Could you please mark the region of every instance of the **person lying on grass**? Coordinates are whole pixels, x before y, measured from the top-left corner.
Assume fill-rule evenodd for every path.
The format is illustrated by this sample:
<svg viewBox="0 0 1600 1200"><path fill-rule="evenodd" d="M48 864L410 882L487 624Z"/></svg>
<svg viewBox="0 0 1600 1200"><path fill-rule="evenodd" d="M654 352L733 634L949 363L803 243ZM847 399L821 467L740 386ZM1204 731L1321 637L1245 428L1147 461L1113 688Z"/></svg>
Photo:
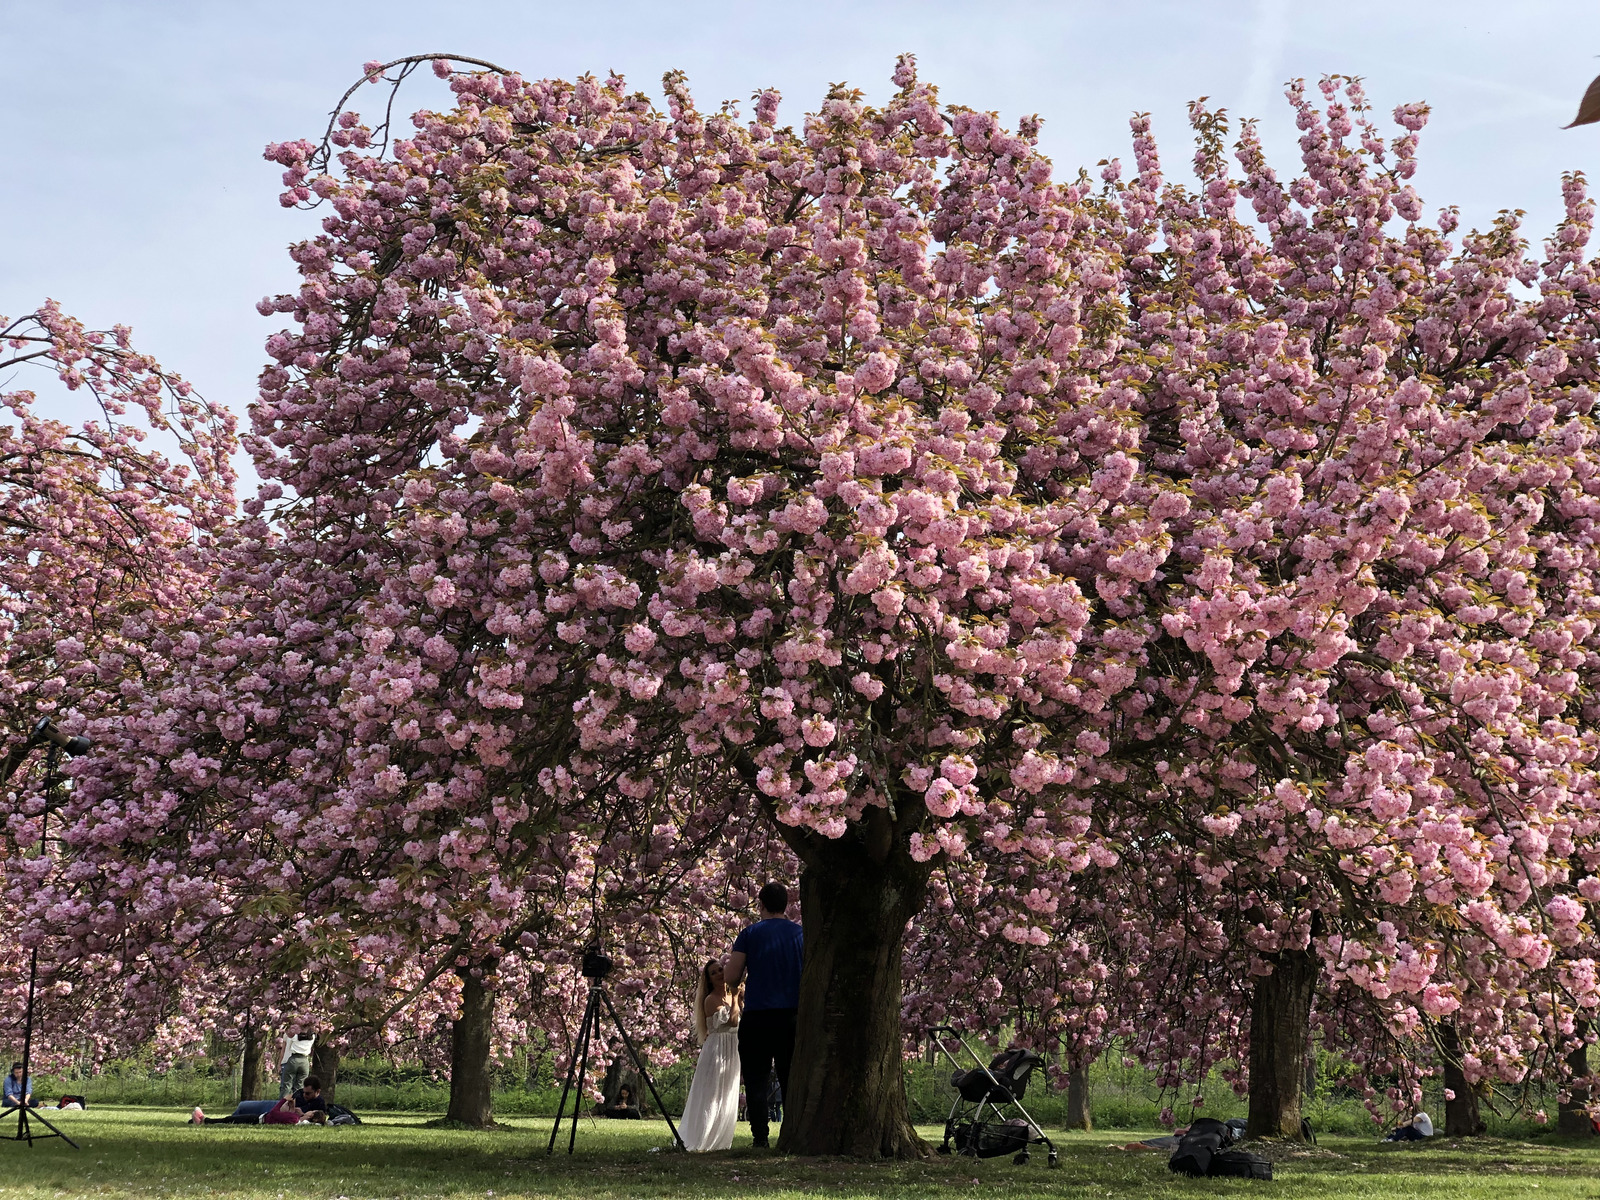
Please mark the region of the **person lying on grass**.
<svg viewBox="0 0 1600 1200"><path fill-rule="evenodd" d="M276 1102L270 1110L261 1116L259 1123L269 1125L296 1125L308 1119L307 1114L298 1109L294 1096L286 1096ZM324 1110L320 1115L325 1121L326 1115Z"/></svg>

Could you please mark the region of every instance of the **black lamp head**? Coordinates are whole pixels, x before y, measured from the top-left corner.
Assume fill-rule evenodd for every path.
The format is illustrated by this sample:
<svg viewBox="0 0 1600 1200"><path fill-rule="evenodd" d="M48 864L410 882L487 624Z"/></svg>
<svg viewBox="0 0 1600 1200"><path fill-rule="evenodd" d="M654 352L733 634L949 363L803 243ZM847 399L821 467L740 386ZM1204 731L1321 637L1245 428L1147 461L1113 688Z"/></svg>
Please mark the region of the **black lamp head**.
<svg viewBox="0 0 1600 1200"><path fill-rule="evenodd" d="M69 736L59 729L49 717L41 719L34 728L31 740L35 743L45 741L66 751L69 756L78 757L92 749L92 741L84 735Z"/></svg>

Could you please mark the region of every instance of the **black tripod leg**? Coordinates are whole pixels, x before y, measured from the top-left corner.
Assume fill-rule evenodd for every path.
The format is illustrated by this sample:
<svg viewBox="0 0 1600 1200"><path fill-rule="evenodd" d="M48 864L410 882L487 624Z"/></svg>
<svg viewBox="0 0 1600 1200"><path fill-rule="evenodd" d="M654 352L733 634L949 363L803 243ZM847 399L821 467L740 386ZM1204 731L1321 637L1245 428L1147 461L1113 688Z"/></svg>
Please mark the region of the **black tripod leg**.
<svg viewBox="0 0 1600 1200"><path fill-rule="evenodd" d="M557 1113L550 1137L547 1154L552 1154L564 1113L566 1100L576 1075L580 1049L586 1037L590 1022L590 1012L594 1002L592 992L587 1001L579 1030L573 1044L573 1053L562 1091Z"/></svg>
<svg viewBox="0 0 1600 1200"><path fill-rule="evenodd" d="M683 1144L675 1125L659 1095L644 1061L634 1046L614 1006L606 993L601 990L600 994L634 1062L668 1124L673 1138L673 1144L683 1148Z"/></svg>
<svg viewBox="0 0 1600 1200"><path fill-rule="evenodd" d="M592 1037L599 1024L599 1006L596 995L599 990L598 985L591 988L587 1009L586 1029L582 1047L582 1056L579 1062L573 1113L569 1138L569 1155L574 1152L577 1125L583 1100L583 1089Z"/></svg>
<svg viewBox="0 0 1600 1200"><path fill-rule="evenodd" d="M24 1114L25 1120L36 1120L52 1130L52 1134L44 1135L37 1135L29 1131L26 1135L30 1145L33 1140L40 1137L60 1137L75 1149L79 1149L79 1145L46 1118L36 1111ZM23 1136L19 1130L19 1137Z"/></svg>
<svg viewBox="0 0 1600 1200"><path fill-rule="evenodd" d="M574 1046L574 1053L562 1089L558 1109L551 1132L546 1154L553 1154L554 1146L564 1114L566 1101L574 1078L576 1065L576 1046Z"/></svg>

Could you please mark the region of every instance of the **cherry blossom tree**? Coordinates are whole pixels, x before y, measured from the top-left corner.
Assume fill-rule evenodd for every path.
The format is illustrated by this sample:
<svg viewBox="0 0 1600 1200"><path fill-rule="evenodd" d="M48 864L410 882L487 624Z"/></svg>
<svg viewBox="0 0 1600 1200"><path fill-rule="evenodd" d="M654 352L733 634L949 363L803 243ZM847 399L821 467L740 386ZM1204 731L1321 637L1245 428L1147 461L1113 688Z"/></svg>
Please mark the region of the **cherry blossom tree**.
<svg viewBox="0 0 1600 1200"><path fill-rule="evenodd" d="M121 974L122 962L105 947L92 948L90 959L66 959L68 944L50 939L55 914L35 905L62 881L57 826L42 828L47 797L43 752L29 753L28 737L41 717L77 734L122 711L122 688L136 685L153 658L142 633L209 602L208 550L234 514L234 421L226 411L207 404L181 379L133 348L128 328L92 332L49 302L23 319L0 319L0 368L20 382L37 370L45 394L22 389L0 393L0 476L0 769L6 803L1 852L8 909L20 918L5 931L20 938L7 956L5 1026L21 1027L28 949L40 948L43 1027L71 1018L74 1042L93 1041L103 1050L127 1034L117 992L148 987ZM61 419L64 398L97 414L82 423ZM175 1011L177 992L158 987L165 1011ZM47 1054L64 1044L58 1039L43 1043Z"/></svg>
<svg viewBox="0 0 1600 1200"><path fill-rule="evenodd" d="M1280 184L1248 123L1236 147L1244 178L1230 178L1223 153L1225 119L1196 105L1198 194L1165 181L1146 117L1134 120L1137 177L1124 185L1112 163L1096 219L1118 246L1127 339L1101 386L1120 385L1139 422L1142 471L1124 502L1138 504L1145 477L1167 477L1169 551L1126 570L1096 564L1092 584L1115 628L1130 686L1098 716L1108 753L1127 773L1097 797L1096 820L1119 837L1115 912L1143 914L1150 933L1118 945L1125 920L1103 924L1102 954L1138 969L1128 987L1163 1060L1199 1071L1217 1056L1212 1037L1247 1058L1252 1132L1296 1137L1304 1055L1319 985L1325 987L1323 1028L1376 1073L1442 1064L1468 1086L1550 1071L1597 1003L1591 928L1596 811L1591 664L1596 606L1586 484L1594 472L1592 269L1583 257L1593 213L1579 179L1567 180L1568 216L1539 261L1528 257L1512 217L1452 245L1453 212L1427 226L1410 183L1425 108L1403 105L1392 145L1378 133L1355 82L1326 79L1323 110L1292 86L1305 173ZM1009 894L1054 898L1047 879L1012 873ZM1413 1104L1415 1083L1378 1099ZM1018 927L996 913L986 923L1013 938ZM1238 197L1251 202L1253 225L1234 215ZM1069 904L1063 933L1085 914Z"/></svg>
<svg viewBox="0 0 1600 1200"><path fill-rule="evenodd" d="M309 142L271 148L287 169L285 202L331 201L323 235L295 250L307 283L264 307L295 313L302 330L276 338L252 437L269 502L321 517L312 558L335 561L334 528L348 529L383 589L343 636L370 658L349 673L372 717L343 756L375 798L419 785L399 756L460 753L491 808L508 759L548 797L645 811L710 765L731 778L799 856L808 963L783 1145L817 1152L914 1153L900 1082L900 950L935 859L983 838L1042 860L1111 861L1088 828L1102 739L1076 716L1122 680L1077 664L1092 605L1063 567L1069 555L1160 554L1162 520L1107 509L1135 473L1133 426L1092 375L1111 355L1120 312L1109 250L1091 237L1077 188L1054 184L1028 125L1012 134L987 115L942 106L905 59L885 109L838 90L800 132L776 128L777 94L759 94L753 120L697 111L680 77L669 76L666 114L612 80L533 83L498 73L451 75L457 109L418 117L418 134L380 155L354 113L337 119L342 174L327 174ZM1012 771L1032 789L1061 789L1021 808Z"/></svg>

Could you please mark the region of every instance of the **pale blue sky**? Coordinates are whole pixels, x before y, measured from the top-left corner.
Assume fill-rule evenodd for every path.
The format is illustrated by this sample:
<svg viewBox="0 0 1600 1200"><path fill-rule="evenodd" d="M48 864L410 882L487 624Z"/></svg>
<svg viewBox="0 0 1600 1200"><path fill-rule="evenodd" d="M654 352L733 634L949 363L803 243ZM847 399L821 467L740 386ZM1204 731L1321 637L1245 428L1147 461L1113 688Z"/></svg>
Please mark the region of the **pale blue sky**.
<svg viewBox="0 0 1600 1200"><path fill-rule="evenodd" d="M1295 143L1280 84L1292 76L1361 74L1379 111L1418 99L1433 105L1418 184L1429 208L1458 203L1467 223L1483 223L1502 207L1527 209L1530 232L1542 236L1559 216L1559 173L1576 167L1600 177L1600 126L1563 132L1587 83L1600 69L1600 3L1462 0L1297 4L1274 0L1181 3L819 2L776 4L353 0L185 3L0 0L0 313L22 314L50 295L91 324L131 323L139 344L243 415L263 359L262 342L283 320L256 315L257 298L295 286L285 245L314 231L321 215L281 210L277 169L260 158L266 141L319 136L328 110L367 59L448 51L490 59L531 76L617 71L656 96L663 71L681 66L706 108L770 85L783 91L788 121L815 107L830 81L848 81L882 98L897 52L911 50L947 100L1016 116L1040 112L1046 146L1063 174L1126 151L1128 114L1150 110L1169 171L1189 161L1184 103L1202 94L1235 112L1259 116L1282 175L1292 170ZM443 94L431 77L417 76L401 98L407 113Z"/></svg>

